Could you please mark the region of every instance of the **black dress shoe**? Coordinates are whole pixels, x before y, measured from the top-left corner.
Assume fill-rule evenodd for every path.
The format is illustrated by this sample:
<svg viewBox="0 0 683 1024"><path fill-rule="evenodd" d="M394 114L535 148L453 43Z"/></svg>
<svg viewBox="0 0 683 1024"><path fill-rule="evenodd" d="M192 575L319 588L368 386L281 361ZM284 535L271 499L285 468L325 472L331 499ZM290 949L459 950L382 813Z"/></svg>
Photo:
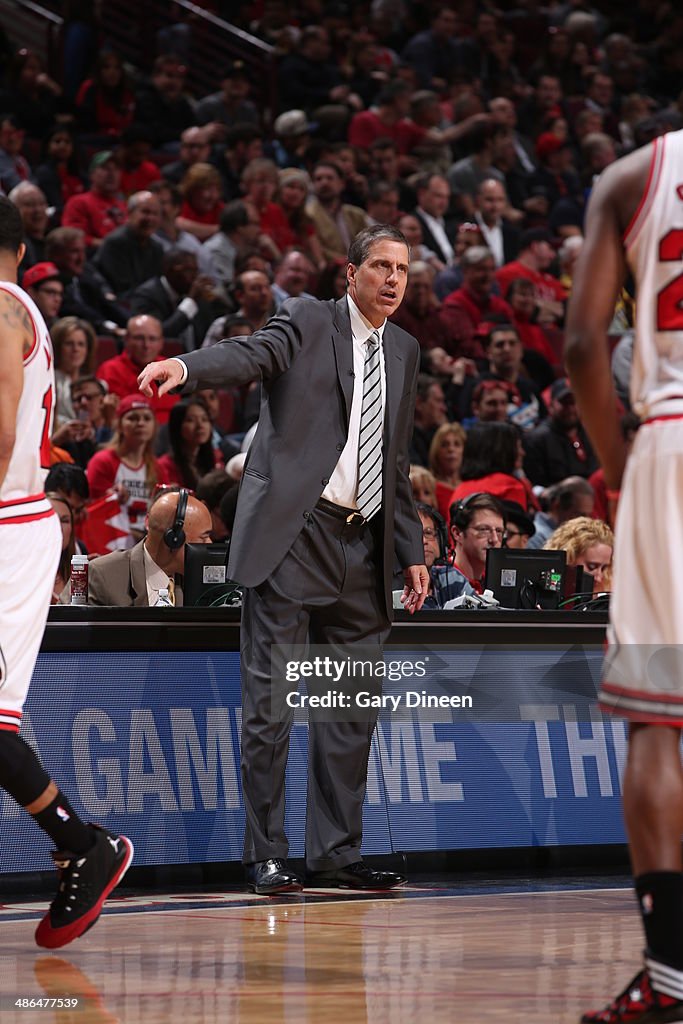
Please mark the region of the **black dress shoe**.
<svg viewBox="0 0 683 1024"><path fill-rule="evenodd" d="M275 858L246 865L246 875L248 888L256 894L267 895L273 895L281 893L302 891L303 886L302 881L293 871L289 869L285 860L279 858Z"/></svg>
<svg viewBox="0 0 683 1024"><path fill-rule="evenodd" d="M325 888L334 888L368 890L388 890L406 883L406 876L394 872L373 870L362 861L354 863L335 870L312 872L307 875L307 883Z"/></svg>

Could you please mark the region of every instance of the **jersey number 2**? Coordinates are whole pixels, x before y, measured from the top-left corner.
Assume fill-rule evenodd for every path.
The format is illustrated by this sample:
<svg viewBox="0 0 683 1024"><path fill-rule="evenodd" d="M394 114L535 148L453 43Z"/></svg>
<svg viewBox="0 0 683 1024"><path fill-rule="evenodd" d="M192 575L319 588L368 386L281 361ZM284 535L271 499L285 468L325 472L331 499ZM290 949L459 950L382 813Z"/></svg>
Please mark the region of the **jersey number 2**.
<svg viewBox="0 0 683 1024"><path fill-rule="evenodd" d="M657 296L657 331L672 331L683 330L683 272L660 290ZM661 240L659 244L659 261L664 262L680 262L683 257L683 229L671 229Z"/></svg>

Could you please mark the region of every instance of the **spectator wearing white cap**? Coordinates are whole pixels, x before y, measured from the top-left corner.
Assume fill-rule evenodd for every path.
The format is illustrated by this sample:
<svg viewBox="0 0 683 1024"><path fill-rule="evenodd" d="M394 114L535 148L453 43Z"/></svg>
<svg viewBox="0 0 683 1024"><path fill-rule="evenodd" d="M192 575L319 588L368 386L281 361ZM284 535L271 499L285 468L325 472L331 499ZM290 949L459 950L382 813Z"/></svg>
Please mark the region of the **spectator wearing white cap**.
<svg viewBox="0 0 683 1024"><path fill-rule="evenodd" d="M273 126L275 138L272 144L273 155L278 167L283 168L293 167L300 168L305 168L305 154L310 142L312 132L317 128L317 124L310 122L304 110L294 109L280 114L275 120Z"/></svg>

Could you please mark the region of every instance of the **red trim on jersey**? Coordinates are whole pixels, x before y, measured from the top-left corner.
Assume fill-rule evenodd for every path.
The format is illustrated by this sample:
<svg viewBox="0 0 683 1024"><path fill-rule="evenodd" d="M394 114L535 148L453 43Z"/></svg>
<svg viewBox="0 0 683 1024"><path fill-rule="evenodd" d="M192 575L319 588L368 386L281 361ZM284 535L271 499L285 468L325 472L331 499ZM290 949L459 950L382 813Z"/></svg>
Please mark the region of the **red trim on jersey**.
<svg viewBox="0 0 683 1024"><path fill-rule="evenodd" d="M674 420L679 420L683 419L683 413L677 414L660 415L649 418L643 422L643 426L653 423ZM678 396L682 399L683 399L683 396Z"/></svg>
<svg viewBox="0 0 683 1024"><path fill-rule="evenodd" d="M668 695L657 693L650 691L643 691L617 686L618 685L603 682L601 685L601 690L619 697L631 697L636 699L645 700L651 703L661 703L677 705L683 705L683 696Z"/></svg>
<svg viewBox="0 0 683 1024"><path fill-rule="evenodd" d="M679 717L653 714L599 702L599 709L603 712L622 717L634 722L641 722L645 724L658 726L679 727L683 727L683 719Z"/></svg>
<svg viewBox="0 0 683 1024"><path fill-rule="evenodd" d="M0 708L0 717L11 718L16 719L16 723L4 721L0 720L0 731L10 731L18 733L20 729L22 716L22 712L15 710L6 710Z"/></svg>
<svg viewBox="0 0 683 1024"><path fill-rule="evenodd" d="M7 294L12 295L26 310L29 316L33 330L33 342L29 351L23 358L24 365L28 364L35 354L39 343L39 339L34 318L29 308L18 295L0 285L0 291L3 291Z"/></svg>
<svg viewBox="0 0 683 1024"><path fill-rule="evenodd" d="M14 499L10 501L0 502L0 510L5 508L37 502L45 498L45 493L43 492L38 494L27 496L23 498Z"/></svg>
<svg viewBox="0 0 683 1024"><path fill-rule="evenodd" d="M0 526L7 525L14 525L26 523L47 518L55 514L54 510L51 508L48 510L44 510L43 512L16 516L8 518L0 518Z"/></svg>
<svg viewBox="0 0 683 1024"><path fill-rule="evenodd" d="M664 154L664 135L655 139L653 143L653 151L645 187L637 208L623 235L623 242L626 247L630 247L635 242L635 238L628 237L633 233L638 234L633 231L645 210L646 205L650 205L656 192L663 164Z"/></svg>

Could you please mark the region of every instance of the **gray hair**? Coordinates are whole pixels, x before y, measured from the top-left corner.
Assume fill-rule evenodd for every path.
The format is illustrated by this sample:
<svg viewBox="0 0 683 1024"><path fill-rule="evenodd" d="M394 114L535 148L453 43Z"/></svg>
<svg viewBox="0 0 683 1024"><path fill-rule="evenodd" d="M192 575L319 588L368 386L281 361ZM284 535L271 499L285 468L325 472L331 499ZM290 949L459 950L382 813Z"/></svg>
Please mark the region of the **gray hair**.
<svg viewBox="0 0 683 1024"><path fill-rule="evenodd" d="M39 193L43 200L47 203L45 195L40 187L28 181L22 181L12 188L7 197L12 203L16 204L17 200L21 198L24 194L36 192Z"/></svg>
<svg viewBox="0 0 683 1024"><path fill-rule="evenodd" d="M143 190L132 194L128 199L127 204L127 209L130 214L140 205L150 199L156 199L157 197L153 193L148 190Z"/></svg>
<svg viewBox="0 0 683 1024"><path fill-rule="evenodd" d="M407 249L410 260L410 247L403 233L396 227L386 224L376 224L360 230L351 243L348 253L348 262L357 267L366 261L369 256L372 246L377 242L385 239L402 243Z"/></svg>

